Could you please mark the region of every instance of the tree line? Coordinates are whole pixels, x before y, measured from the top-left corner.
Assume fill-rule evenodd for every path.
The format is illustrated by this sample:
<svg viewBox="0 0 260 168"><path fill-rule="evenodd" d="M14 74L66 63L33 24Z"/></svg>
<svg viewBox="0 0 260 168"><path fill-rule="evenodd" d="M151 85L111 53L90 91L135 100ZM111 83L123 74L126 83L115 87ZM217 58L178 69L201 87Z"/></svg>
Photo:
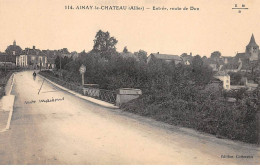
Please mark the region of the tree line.
<svg viewBox="0 0 260 168"><path fill-rule="evenodd" d="M100 30L95 37L93 48L89 53L84 51L80 53L78 58L74 60L67 58L56 59L56 66L59 70L61 62L62 78L69 82L81 83L81 78L79 69L82 64L86 65L85 83L92 84L98 84L101 89L115 90L121 88L139 88L144 92L141 97L122 106L122 108L130 112L150 117L175 125L179 125L189 127L221 137L253 143L259 143L258 135L259 131L259 120L256 116L260 110L260 91L259 86L255 91L248 93L243 90L232 93L236 95L237 101L234 103L227 102L227 94L221 89L217 90L207 89L208 85L212 83L213 79L213 71L199 55L194 56L189 66L182 64L175 64L175 62L167 62L157 59L155 59L146 64L147 53L142 50L135 53L138 56L139 60L131 57L127 58L122 57L116 49L117 40L108 33ZM236 83L242 77L238 74L230 74ZM220 54L219 52L214 52L211 58L218 58ZM127 46L122 52L129 53Z"/></svg>
<svg viewBox="0 0 260 168"><path fill-rule="evenodd" d="M149 90L159 87L164 88L163 90L168 90L175 85L181 85L185 84L204 86L212 80L212 70L205 64L200 56L195 56L190 67L180 64L177 65L173 62L169 63L159 60L153 60L147 64L147 52L141 49L133 54L138 58L138 60L131 57L125 58L121 56L119 52L117 52L116 47L117 41L115 37L111 37L109 32L104 32L100 30L96 35L94 41L93 49L88 52L83 51L79 55L79 57L74 60L67 57L62 58L58 56L55 61L56 69L63 69L63 76L67 81L80 82L81 78L78 69L83 64L86 66L85 83L98 84L101 88L113 90L124 87L142 88L148 91ZM129 53L127 47L125 47L122 53Z"/></svg>

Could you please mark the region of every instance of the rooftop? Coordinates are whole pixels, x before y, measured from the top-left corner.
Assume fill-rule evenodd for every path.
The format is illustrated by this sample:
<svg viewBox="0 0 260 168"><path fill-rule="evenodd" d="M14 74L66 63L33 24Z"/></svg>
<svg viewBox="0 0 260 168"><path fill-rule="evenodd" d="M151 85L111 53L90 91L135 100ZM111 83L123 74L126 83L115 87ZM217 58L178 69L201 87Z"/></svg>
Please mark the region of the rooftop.
<svg viewBox="0 0 260 168"><path fill-rule="evenodd" d="M154 57L158 59L169 60L177 60L182 61L181 57L180 57L177 55L162 54L158 53L151 53L151 55L156 56Z"/></svg>
<svg viewBox="0 0 260 168"><path fill-rule="evenodd" d="M256 44L255 39L253 34L252 34L249 44L248 43L247 47L251 46L256 47L260 47Z"/></svg>

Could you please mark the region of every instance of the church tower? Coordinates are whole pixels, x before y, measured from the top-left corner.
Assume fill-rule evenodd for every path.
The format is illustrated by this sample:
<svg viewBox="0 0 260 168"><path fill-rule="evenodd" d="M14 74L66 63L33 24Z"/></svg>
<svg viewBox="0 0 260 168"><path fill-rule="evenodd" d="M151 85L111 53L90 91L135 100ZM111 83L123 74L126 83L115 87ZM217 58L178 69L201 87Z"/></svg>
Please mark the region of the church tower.
<svg viewBox="0 0 260 168"><path fill-rule="evenodd" d="M259 46L256 44L255 39L253 33L252 35L249 43L246 47L246 55L248 55L250 59L250 61L258 60L259 58L258 59L259 55Z"/></svg>

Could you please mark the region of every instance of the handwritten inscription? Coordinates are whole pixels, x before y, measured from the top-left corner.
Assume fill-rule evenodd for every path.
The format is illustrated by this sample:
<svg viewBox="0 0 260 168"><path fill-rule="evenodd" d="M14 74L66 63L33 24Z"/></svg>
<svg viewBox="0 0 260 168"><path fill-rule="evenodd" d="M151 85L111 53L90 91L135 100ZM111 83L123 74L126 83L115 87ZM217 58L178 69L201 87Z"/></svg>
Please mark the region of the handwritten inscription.
<svg viewBox="0 0 260 168"><path fill-rule="evenodd" d="M56 102L63 101L66 99L64 97L60 98L53 98L53 97L50 99L41 99L37 101L35 100L26 101L23 103L28 104L43 103L51 103L54 102L52 103Z"/></svg>

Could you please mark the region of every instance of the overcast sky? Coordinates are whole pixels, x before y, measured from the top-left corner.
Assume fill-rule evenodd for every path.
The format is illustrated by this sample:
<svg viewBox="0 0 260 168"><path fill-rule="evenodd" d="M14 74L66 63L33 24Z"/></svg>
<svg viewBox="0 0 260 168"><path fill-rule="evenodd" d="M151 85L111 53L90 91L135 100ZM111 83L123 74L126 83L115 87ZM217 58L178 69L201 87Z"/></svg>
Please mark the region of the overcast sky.
<svg viewBox="0 0 260 168"><path fill-rule="evenodd" d="M142 49L149 53L154 52L158 52L168 54L182 54L184 52L209 56L211 52L218 50L225 56L234 56L236 52L244 52L245 48L249 41L252 33L255 35L256 42L260 45L260 0L0 0L0 51L3 51L15 40L22 48L35 46L40 49L54 49L67 48L71 51L76 51L80 52L85 49L87 51L91 50L93 46L93 41L96 33L99 29L107 31L118 40L117 50L122 51L125 45L132 52ZM99 11L77 10L65 10L64 5L138 5L150 8L154 6L161 7L188 7L193 6L201 9L198 11L154 11L150 10L140 11ZM231 9L236 4L244 4L250 9L242 11L240 14L236 11Z"/></svg>

